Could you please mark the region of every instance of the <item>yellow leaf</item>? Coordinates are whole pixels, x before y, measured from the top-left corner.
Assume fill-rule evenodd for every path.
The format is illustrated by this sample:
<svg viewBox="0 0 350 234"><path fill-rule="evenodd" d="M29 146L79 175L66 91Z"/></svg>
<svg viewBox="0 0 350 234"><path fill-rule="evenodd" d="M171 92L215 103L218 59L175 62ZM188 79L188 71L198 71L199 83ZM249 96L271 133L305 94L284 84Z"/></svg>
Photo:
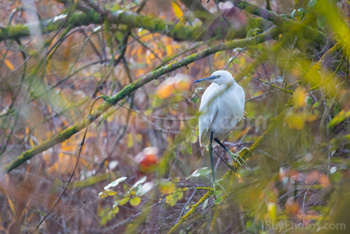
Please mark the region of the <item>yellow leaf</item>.
<svg viewBox="0 0 350 234"><path fill-rule="evenodd" d="M298 88L294 91L293 98L293 104L295 105L293 105L295 109L303 107L305 104L306 92L304 87L300 86L298 86Z"/></svg>
<svg viewBox="0 0 350 234"><path fill-rule="evenodd" d="M285 121L289 127L289 128L294 129L296 129L301 130L304 126L305 122L301 115L296 114L292 114L285 117Z"/></svg>
<svg viewBox="0 0 350 234"><path fill-rule="evenodd" d="M133 146L133 138L132 134L129 134L128 139L127 147L130 148Z"/></svg>
<svg viewBox="0 0 350 234"><path fill-rule="evenodd" d="M113 196L117 194L117 191L107 190L106 189L105 194L109 196Z"/></svg>
<svg viewBox="0 0 350 234"><path fill-rule="evenodd" d="M166 203L170 205L170 206L174 206L177 202L179 200L183 197L183 192L179 190L176 190L174 193L170 194L166 197Z"/></svg>
<svg viewBox="0 0 350 234"><path fill-rule="evenodd" d="M113 214L117 214L119 211L119 207L117 205L112 211Z"/></svg>
<svg viewBox="0 0 350 234"><path fill-rule="evenodd" d="M14 70L14 65L7 59L4 60L4 61L8 68L12 70Z"/></svg>
<svg viewBox="0 0 350 234"><path fill-rule="evenodd" d="M119 204L122 205L124 205L129 201L129 197L124 197L120 202Z"/></svg>
<svg viewBox="0 0 350 234"><path fill-rule="evenodd" d="M268 215L270 220L274 222L275 222L276 218L276 215L277 207L275 202L268 202Z"/></svg>
<svg viewBox="0 0 350 234"><path fill-rule="evenodd" d="M288 115L285 117L285 121L289 127L289 128L293 129L297 129L300 130L305 126L305 122L311 122L317 119L317 115L315 115L307 113L303 112L305 113L292 113Z"/></svg>
<svg viewBox="0 0 350 234"><path fill-rule="evenodd" d="M166 182L168 183L161 184L159 190L160 188L160 192L163 194L169 194L174 192L175 190L175 184L171 182Z"/></svg>
<svg viewBox="0 0 350 234"><path fill-rule="evenodd" d="M178 4L174 1L172 1L171 4L172 4L172 8L174 12L174 14L175 14L177 18L181 18L183 15L183 13L181 9Z"/></svg>
<svg viewBox="0 0 350 234"><path fill-rule="evenodd" d="M318 13L325 17L326 24L330 26L333 31L332 36L339 40L344 47L345 52L349 55L350 55L350 30L348 25L344 18L340 13L339 15L339 10L336 4L335 5L332 1L324 0L319 0L321 1L317 1L316 6Z"/></svg>
<svg viewBox="0 0 350 234"><path fill-rule="evenodd" d="M131 199L130 200L130 204L133 206L138 206L139 205L141 201L140 197L135 197Z"/></svg>
<svg viewBox="0 0 350 234"><path fill-rule="evenodd" d="M343 110L341 111L329 122L328 127L332 127L336 125L350 117L350 111L346 112Z"/></svg>

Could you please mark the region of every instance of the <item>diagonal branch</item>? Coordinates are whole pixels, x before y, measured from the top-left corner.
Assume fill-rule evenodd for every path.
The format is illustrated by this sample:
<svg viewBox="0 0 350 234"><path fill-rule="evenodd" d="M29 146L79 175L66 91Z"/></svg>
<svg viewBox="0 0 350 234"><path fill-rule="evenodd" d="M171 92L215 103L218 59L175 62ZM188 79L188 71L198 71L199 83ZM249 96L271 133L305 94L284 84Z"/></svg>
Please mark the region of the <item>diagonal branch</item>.
<svg viewBox="0 0 350 234"><path fill-rule="evenodd" d="M240 152L240 156L245 160L262 144L276 127L281 124L281 120L282 120L284 116L284 112L282 111L272 122L262 135L254 142L254 144L249 147L249 149L244 150ZM202 198L183 216L180 219L171 229L168 233L168 234L176 232L180 227L180 226L186 222L195 211L196 208L207 199L214 193L214 189L212 189L202 196ZM226 185L222 183L226 183L228 180L231 184L231 179L230 179L234 173L232 170L228 170L223 177L219 180L223 187L224 186ZM217 219L218 210L214 213L214 217L211 226L211 230L215 223L216 217ZM240 167L239 166L236 161L233 165L233 166L236 170ZM227 194L224 195L224 200L226 200L227 196Z"/></svg>
<svg viewBox="0 0 350 234"><path fill-rule="evenodd" d="M215 18L215 16L213 15L205 8L203 6L198 0L181 0L181 1L193 14L193 15L199 19L204 23L208 22L212 22Z"/></svg>
<svg viewBox="0 0 350 234"><path fill-rule="evenodd" d="M315 44L319 44L321 45L325 44L326 40L326 36L324 33L317 30L309 26L294 21L281 16L278 14L253 4L246 1L238 0L230 0L239 8L257 16L261 17L265 19L274 23L281 31L285 31L290 33L294 33L301 34L301 36L307 39L314 41Z"/></svg>
<svg viewBox="0 0 350 234"><path fill-rule="evenodd" d="M158 78L162 75L175 70L183 66L185 66L195 61L206 57L217 52L231 49L239 47L243 47L251 45L255 45L271 39L278 35L279 31L274 27L260 35L250 38L229 41L225 43L221 43L197 53L188 56L180 60L164 66L147 74L139 79L126 86L120 91L112 97L105 97L106 102L98 107L91 115L87 116L79 123L60 132L55 136L50 139L31 149L26 151L16 158L3 168L6 173L8 173L36 155L46 150L55 145L68 139L73 135L77 133L89 125L101 115L114 105L124 98L131 95L135 91L149 82Z"/></svg>

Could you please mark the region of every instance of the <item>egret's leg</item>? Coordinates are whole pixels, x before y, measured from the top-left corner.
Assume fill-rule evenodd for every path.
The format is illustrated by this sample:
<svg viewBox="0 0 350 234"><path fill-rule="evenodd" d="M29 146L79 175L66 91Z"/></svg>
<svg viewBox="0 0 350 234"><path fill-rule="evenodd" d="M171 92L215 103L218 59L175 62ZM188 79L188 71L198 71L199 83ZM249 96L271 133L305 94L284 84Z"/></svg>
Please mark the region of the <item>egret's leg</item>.
<svg viewBox="0 0 350 234"><path fill-rule="evenodd" d="M215 170L214 166L213 153L212 140L213 142L213 132L211 131L210 135L209 150L210 157L212 170L213 184L215 183L215 175L214 168Z"/></svg>
<svg viewBox="0 0 350 234"><path fill-rule="evenodd" d="M221 155L216 152L215 152L217 156L221 159L221 161L225 163L227 167L233 171L236 171L236 168L229 164L225 159L221 157Z"/></svg>
<svg viewBox="0 0 350 234"><path fill-rule="evenodd" d="M235 154L232 152L223 144L216 138L215 137L215 141L227 152L231 155L232 159L236 161L241 167L242 165L239 160L240 159L241 159L243 163L247 166L247 165L243 159L241 157L239 153L237 154Z"/></svg>

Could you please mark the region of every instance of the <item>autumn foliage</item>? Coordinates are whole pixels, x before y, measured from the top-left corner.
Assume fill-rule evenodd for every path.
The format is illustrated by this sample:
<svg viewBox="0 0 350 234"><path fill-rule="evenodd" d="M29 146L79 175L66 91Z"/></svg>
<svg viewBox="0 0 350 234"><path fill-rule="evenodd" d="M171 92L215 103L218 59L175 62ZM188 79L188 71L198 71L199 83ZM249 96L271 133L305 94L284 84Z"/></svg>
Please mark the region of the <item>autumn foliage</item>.
<svg viewBox="0 0 350 234"><path fill-rule="evenodd" d="M31 1L0 1L0 156L1 164L0 191L0 233L283 233L348 233L350 228L348 213L350 206L349 194L350 114L350 1L318 0L258 0L200 1L196 0L96 1L45 0ZM243 161L240 165L218 146L214 148L217 183L212 183L209 158L206 149L200 147L198 140L198 110L201 96L208 85L193 85L194 80L209 76L214 70L227 69L244 89L246 95L245 116L222 142L233 152L239 154Z"/></svg>

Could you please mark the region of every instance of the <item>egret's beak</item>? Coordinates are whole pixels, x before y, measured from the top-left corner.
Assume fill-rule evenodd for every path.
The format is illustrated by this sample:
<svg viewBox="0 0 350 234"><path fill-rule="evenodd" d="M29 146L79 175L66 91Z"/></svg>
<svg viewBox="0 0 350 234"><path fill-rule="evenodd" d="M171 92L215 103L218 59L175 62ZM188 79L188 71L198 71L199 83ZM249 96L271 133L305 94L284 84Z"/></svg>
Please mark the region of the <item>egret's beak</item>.
<svg viewBox="0 0 350 234"><path fill-rule="evenodd" d="M195 82L194 80L194 83L198 83L204 81L209 81L214 80L218 78L217 76L211 76L204 78L196 80Z"/></svg>

